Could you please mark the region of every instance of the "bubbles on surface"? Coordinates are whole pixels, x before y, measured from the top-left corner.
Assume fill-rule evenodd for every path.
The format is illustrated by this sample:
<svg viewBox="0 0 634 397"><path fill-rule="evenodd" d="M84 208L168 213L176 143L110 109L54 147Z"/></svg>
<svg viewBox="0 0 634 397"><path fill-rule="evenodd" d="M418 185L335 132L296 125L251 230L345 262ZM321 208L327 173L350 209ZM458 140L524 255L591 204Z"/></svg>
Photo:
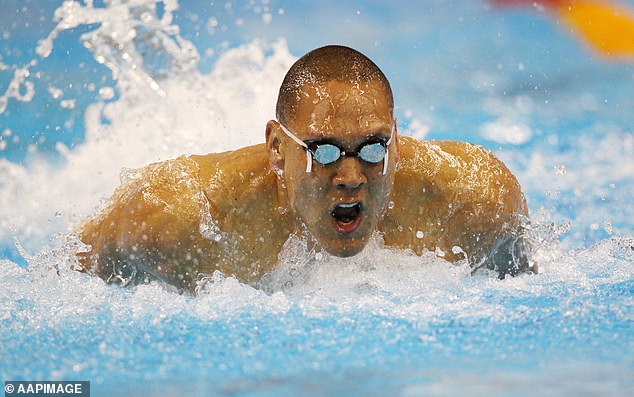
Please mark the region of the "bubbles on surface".
<svg viewBox="0 0 634 397"><path fill-rule="evenodd" d="M472 277L468 263L450 264L429 251L420 256L409 251L383 249L380 237L375 236L360 254L351 258L337 258L313 249L309 240L301 236L290 239L281 255L280 265L263 279L256 287L241 283L233 277L218 272L202 277L196 290L196 297L178 296L172 287L156 282L131 288L109 286L101 279L75 270L82 269L75 254L89 250L73 235L59 235L53 243L56 247L31 256L22 250L29 263L27 271L8 261L2 261L0 272L3 286L0 296L5 304L0 307L0 318L10 318L9 327L18 326L17 315L33 323L48 324L67 321L91 322L92 316L114 316L108 321L125 322L132 318L151 327L160 317L166 322L184 315L204 320L212 318L229 318L240 313L287 315L298 309L304 316L328 317L336 313L390 313L389 317L413 321L429 321L437 317L476 318L491 316L501 321L509 315L506 298L539 299L558 295L557 289L563 285L581 292L591 292L600 284L616 284L629 279L633 267L634 243L631 238L613 238L594 247L573 252L563 252L548 244L538 247L541 273L498 280L495 274L482 273ZM20 315L14 308L29 302Z"/></svg>

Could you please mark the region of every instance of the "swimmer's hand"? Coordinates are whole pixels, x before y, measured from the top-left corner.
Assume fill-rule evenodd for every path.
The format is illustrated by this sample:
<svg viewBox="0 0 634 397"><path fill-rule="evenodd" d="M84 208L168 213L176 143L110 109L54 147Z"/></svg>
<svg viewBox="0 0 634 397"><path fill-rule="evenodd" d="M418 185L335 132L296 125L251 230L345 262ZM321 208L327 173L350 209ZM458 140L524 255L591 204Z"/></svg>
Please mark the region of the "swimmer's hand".
<svg viewBox="0 0 634 397"><path fill-rule="evenodd" d="M533 246L527 236L528 226L521 225L515 230L504 233L497 238L489 254L480 259L473 267L473 273L483 268L489 269L497 272L500 279L503 279L507 276L516 276L523 273L538 273L537 264L532 261Z"/></svg>

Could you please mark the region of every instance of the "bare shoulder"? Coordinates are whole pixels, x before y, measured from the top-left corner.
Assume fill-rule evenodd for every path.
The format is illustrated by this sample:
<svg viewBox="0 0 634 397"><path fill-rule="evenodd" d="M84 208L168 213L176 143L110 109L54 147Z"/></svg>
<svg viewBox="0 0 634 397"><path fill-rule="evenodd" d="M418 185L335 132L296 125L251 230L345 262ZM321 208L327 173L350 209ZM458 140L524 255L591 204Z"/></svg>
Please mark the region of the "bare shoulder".
<svg viewBox="0 0 634 397"><path fill-rule="evenodd" d="M216 269L228 274L235 274L247 282L272 266L279 248L288 235L283 220L275 209L275 177L268 168L266 153L263 144L230 152L216 153L200 156L188 156L149 165L141 169L128 172L107 207L81 227L80 234L83 242L92 246L92 250L83 257L82 262L87 269L93 269L100 277L107 279L122 269L134 269L161 279L192 292L200 274L211 274Z"/></svg>
<svg viewBox="0 0 634 397"><path fill-rule="evenodd" d="M277 188L277 175L271 171L265 145L261 144L225 153L194 157L200 168L200 178L207 200L216 211L214 218L221 233L220 246L228 261L233 263L235 267L232 273L240 275L241 280L246 281L255 280L274 265L277 259L277 255L294 227L294 221L287 208L280 207Z"/></svg>
<svg viewBox="0 0 634 397"><path fill-rule="evenodd" d="M191 226L186 220L199 219L203 222L207 221L212 222L208 217L213 216L215 222L227 210L228 206L238 205L246 190L262 190L267 174L262 154L263 148L259 145L234 151L201 155L183 156L173 159L150 164L142 168L134 170L124 170L121 175L121 184L110 199L107 207L91 220L93 223L103 217L122 216L144 217L145 223L164 217L173 217L179 221L171 224L173 228ZM201 232L206 228L201 225Z"/></svg>
<svg viewBox="0 0 634 397"><path fill-rule="evenodd" d="M124 170L121 177L122 183L116 190L105 207L79 227L79 233L82 241L92 247L91 251L83 256L82 261L86 269L91 269L104 279L108 279L112 274L112 266L123 263L131 258L140 258L144 255L148 255L153 247L161 246L169 247L178 242L183 231L199 228L202 213L209 208L205 201L198 178L199 166L186 156L175 159L152 164L136 170Z"/></svg>
<svg viewBox="0 0 634 397"><path fill-rule="evenodd" d="M190 156L197 165L200 179L204 185L204 189L208 197L218 207L229 206L226 208L231 208L237 205L242 205L251 198L271 189L275 178L268 165L268 157L264 143L231 151L220 153L213 153L201 156Z"/></svg>
<svg viewBox="0 0 634 397"><path fill-rule="evenodd" d="M442 195L448 200L455 203L472 204L480 203L498 206L500 211L527 214L525 199L518 181L508 168L491 151L480 146L466 142L452 141L421 141L406 137L402 137L400 146L401 162L396 178L397 183L419 184L425 186L430 194Z"/></svg>
<svg viewBox="0 0 634 397"><path fill-rule="evenodd" d="M412 249L419 254L425 249L433 251L437 248L449 253L446 258L451 259L452 247L459 246L471 257L476 257L481 252L491 248L496 238L515 223L519 215L527 215L526 203L519 184L511 172L493 153L479 146L463 142L447 141L419 141L411 138L400 137L400 165L395 177L391 205L379 227L388 246Z"/></svg>

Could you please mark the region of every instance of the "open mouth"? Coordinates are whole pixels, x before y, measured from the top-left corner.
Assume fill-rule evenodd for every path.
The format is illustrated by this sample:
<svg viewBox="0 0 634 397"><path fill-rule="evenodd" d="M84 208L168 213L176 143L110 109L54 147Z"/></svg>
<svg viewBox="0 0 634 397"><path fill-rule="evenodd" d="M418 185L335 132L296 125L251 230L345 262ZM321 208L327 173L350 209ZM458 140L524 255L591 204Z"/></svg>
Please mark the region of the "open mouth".
<svg viewBox="0 0 634 397"><path fill-rule="evenodd" d="M341 233L350 233L356 230L360 226L361 218L362 205L359 201L354 203L346 203L338 204L331 212L335 229Z"/></svg>

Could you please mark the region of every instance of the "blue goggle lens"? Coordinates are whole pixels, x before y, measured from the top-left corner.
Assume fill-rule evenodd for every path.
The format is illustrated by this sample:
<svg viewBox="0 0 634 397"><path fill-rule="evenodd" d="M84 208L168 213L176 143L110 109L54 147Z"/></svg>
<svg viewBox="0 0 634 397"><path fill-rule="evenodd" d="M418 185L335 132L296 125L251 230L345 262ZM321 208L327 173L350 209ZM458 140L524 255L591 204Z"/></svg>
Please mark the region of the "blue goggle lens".
<svg viewBox="0 0 634 397"><path fill-rule="evenodd" d="M340 158L341 154L341 150L337 146L330 144L322 144L317 146L314 152L314 157L317 162L323 165L327 165L336 161Z"/></svg>
<svg viewBox="0 0 634 397"><path fill-rule="evenodd" d="M359 157L363 160L370 163L377 163L381 161L385 158L386 148L380 143L373 143L364 146L360 149L359 153Z"/></svg>

